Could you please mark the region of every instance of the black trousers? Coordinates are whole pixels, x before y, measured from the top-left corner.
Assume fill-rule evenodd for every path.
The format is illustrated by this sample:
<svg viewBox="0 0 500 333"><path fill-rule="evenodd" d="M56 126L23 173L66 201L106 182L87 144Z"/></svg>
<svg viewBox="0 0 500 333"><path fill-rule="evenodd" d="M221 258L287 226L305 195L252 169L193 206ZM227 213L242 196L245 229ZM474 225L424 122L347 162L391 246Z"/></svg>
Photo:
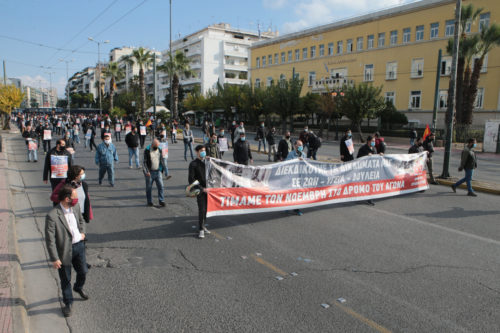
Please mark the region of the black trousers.
<svg viewBox="0 0 500 333"><path fill-rule="evenodd" d="M86 260L85 249L85 245L83 241L81 241L72 245L72 265L64 266L62 266L58 271L61 283L61 287L63 296L63 300L64 304L68 305L73 303L73 296L71 286L71 274L72 266L75 270L77 274L75 283L74 288L76 290L82 290L85 283L86 278L86 274L88 271Z"/></svg>
<svg viewBox="0 0 500 333"><path fill-rule="evenodd" d="M51 150L51 140L43 140L43 146L44 152L47 152Z"/></svg>
<svg viewBox="0 0 500 333"><path fill-rule="evenodd" d="M203 230L205 226L207 211L207 194L203 192L201 192L197 197L198 210L199 216L199 230Z"/></svg>
<svg viewBox="0 0 500 333"><path fill-rule="evenodd" d="M94 147L97 151L97 147L94 141L94 138L91 138L89 142L90 149L92 152L92 147Z"/></svg>
<svg viewBox="0 0 500 333"><path fill-rule="evenodd" d="M147 136L140 135L140 145L141 149L143 149L146 137Z"/></svg>

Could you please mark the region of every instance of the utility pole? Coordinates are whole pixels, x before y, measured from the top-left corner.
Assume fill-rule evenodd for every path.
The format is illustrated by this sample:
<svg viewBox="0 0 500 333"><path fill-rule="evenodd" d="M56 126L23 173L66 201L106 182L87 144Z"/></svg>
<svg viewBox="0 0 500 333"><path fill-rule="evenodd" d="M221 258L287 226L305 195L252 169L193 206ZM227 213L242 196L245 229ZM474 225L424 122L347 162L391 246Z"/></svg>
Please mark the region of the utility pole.
<svg viewBox="0 0 500 333"><path fill-rule="evenodd" d="M170 6L170 37L169 48L170 68L169 72L170 88L170 114L173 119L175 115L176 116L178 116L173 114L173 86L172 88L173 82L173 70L172 43L172 0L169 0Z"/></svg>
<svg viewBox="0 0 500 333"><path fill-rule="evenodd" d="M462 0L456 0L455 23L454 38L452 64L450 76L450 87L448 95L448 99L447 114L446 118L448 122L447 126L445 142L445 150L442 175L441 178L450 178L449 169L453 129L453 117L455 105L457 66L459 48L460 22Z"/></svg>
<svg viewBox="0 0 500 333"><path fill-rule="evenodd" d="M65 62L66 64L66 74L67 82L66 86L67 102L67 112L69 115L70 111L70 103L69 84L69 79L68 64L71 62L73 62L73 59L69 60L59 59L60 62Z"/></svg>
<svg viewBox="0 0 500 333"><path fill-rule="evenodd" d="M153 60L153 76L154 74L153 81L153 94L154 100L153 109L154 119L156 122L156 103L157 105L156 98L156 53L154 53Z"/></svg>
<svg viewBox="0 0 500 333"><path fill-rule="evenodd" d="M3 68L4 78L3 76L4 85L8 84L7 83L6 80L7 82L6 71L6 64L4 59L3 61Z"/></svg>
<svg viewBox="0 0 500 333"><path fill-rule="evenodd" d="M92 37L88 37L88 40L93 42L97 43L98 47L98 61L97 65L98 71L98 93L99 105L100 115L102 115L102 108L101 79L101 71L100 52L100 44L102 43L107 44L105 43L109 43L109 40L101 41L97 41Z"/></svg>
<svg viewBox="0 0 500 333"><path fill-rule="evenodd" d="M438 54L438 59L436 77L435 94L434 98L433 115L432 128L432 132L435 133L437 120L437 109L439 97L439 93L440 73L441 75L440 70L442 55L442 51L440 48Z"/></svg>

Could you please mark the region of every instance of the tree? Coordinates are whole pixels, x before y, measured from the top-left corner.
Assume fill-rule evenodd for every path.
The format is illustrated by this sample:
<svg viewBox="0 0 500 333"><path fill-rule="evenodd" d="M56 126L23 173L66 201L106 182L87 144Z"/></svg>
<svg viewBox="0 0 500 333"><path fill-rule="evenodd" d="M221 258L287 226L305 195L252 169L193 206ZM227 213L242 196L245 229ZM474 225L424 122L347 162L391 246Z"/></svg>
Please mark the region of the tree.
<svg viewBox="0 0 500 333"><path fill-rule="evenodd" d="M179 88L179 76L184 76L188 78L194 76L194 72L190 69L190 61L185 55L182 51L178 50L173 58L169 58L162 66L158 66L158 70L166 72L171 79L172 77L172 86L173 102L173 106L171 111L174 119L178 119L178 104L179 100L178 96Z"/></svg>
<svg viewBox="0 0 500 333"><path fill-rule="evenodd" d="M226 84L222 85L219 83L217 83L217 105L221 107L224 111L225 119L231 119L232 115L233 108L238 108L240 99L241 91L241 87L237 85Z"/></svg>
<svg viewBox="0 0 500 333"><path fill-rule="evenodd" d="M132 67L135 62L139 67L139 75L140 97L140 103L139 114L144 115L146 108L146 92L144 80L144 68L147 68L153 61L154 54L142 47L133 50L131 54L126 56L122 57L122 59L128 62Z"/></svg>
<svg viewBox="0 0 500 333"><path fill-rule="evenodd" d="M105 69L104 72L105 77L110 78L110 97L109 104L110 102L109 110L113 111L114 105L114 96L116 88L116 81L122 80L125 76L125 72L124 68L121 68L117 62L110 62Z"/></svg>
<svg viewBox="0 0 500 333"><path fill-rule="evenodd" d="M275 111L277 113L281 116L283 134L287 130L286 126L287 118L289 121L289 130L293 132L294 123L293 114L300 114L302 110L302 102L300 95L304 81L305 80L295 77L288 80L280 80L277 84L273 84L268 88L270 94L268 102Z"/></svg>
<svg viewBox="0 0 500 333"><path fill-rule="evenodd" d="M10 117L13 109L19 107L24 99L25 96L26 95L13 85L6 85L0 84L0 110L2 114L2 118L3 124L2 129L6 130L10 129Z"/></svg>
<svg viewBox="0 0 500 333"><path fill-rule="evenodd" d="M357 85L343 87L344 97L339 100L338 107L339 111L351 120L353 127L356 127L361 142L364 142L361 126L363 119L368 118L374 118L378 112L384 108L385 104L383 97L381 97L382 86L378 87L374 87L372 84L363 82Z"/></svg>
<svg viewBox="0 0 500 333"><path fill-rule="evenodd" d="M384 128L388 129L392 129L393 125L404 125L408 124L408 120L405 114L398 112L394 105L391 101L387 101L384 108L377 114L381 119L381 123Z"/></svg>

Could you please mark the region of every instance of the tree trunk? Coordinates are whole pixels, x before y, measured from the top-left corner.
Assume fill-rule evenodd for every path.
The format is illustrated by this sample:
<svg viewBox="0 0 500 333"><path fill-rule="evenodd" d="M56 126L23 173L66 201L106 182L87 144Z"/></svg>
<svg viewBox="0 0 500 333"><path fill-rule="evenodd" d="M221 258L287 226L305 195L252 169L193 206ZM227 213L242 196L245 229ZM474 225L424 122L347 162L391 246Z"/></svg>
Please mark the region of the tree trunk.
<svg viewBox="0 0 500 333"><path fill-rule="evenodd" d="M470 66L466 66L468 67L465 67L463 80L462 87L462 96L461 111L461 115L460 124L466 124L465 117L466 119L467 108L466 108L469 103L470 96L469 95L469 88L471 77L471 70Z"/></svg>
<svg viewBox="0 0 500 333"><path fill-rule="evenodd" d="M141 100L140 105L141 109L140 112L141 116L144 116L145 114L145 95L146 95L144 79L144 72L143 68L140 68L139 75L140 86L141 94Z"/></svg>
<svg viewBox="0 0 500 333"><path fill-rule="evenodd" d="M326 116L323 114L321 114L320 118L321 118L319 131L318 134L319 137L323 137L323 131L325 126L325 122Z"/></svg>
<svg viewBox="0 0 500 333"><path fill-rule="evenodd" d="M455 105L455 109L456 111L455 116L457 123L461 123L463 116L463 84L464 76L465 58L459 57L457 63L456 78L456 82ZM452 88L450 85L450 89Z"/></svg>
<svg viewBox="0 0 500 333"><path fill-rule="evenodd" d="M467 92L467 99L464 103L463 123L466 125L471 125L473 118L474 104L476 99L477 93L477 86L479 81L480 73L483 64L484 58L482 57L475 60L474 69L470 78L469 86L464 86L464 88Z"/></svg>
<svg viewBox="0 0 500 333"><path fill-rule="evenodd" d="M357 121L356 124L355 124L358 131L359 136L361 144L362 143L364 143L363 134L361 128L361 122L359 121Z"/></svg>
<svg viewBox="0 0 500 333"><path fill-rule="evenodd" d="M173 110L171 110L174 119L177 119L178 115L178 99L179 79L177 75L177 74L174 74L173 76L172 85L172 89L173 97L172 95L173 101Z"/></svg>

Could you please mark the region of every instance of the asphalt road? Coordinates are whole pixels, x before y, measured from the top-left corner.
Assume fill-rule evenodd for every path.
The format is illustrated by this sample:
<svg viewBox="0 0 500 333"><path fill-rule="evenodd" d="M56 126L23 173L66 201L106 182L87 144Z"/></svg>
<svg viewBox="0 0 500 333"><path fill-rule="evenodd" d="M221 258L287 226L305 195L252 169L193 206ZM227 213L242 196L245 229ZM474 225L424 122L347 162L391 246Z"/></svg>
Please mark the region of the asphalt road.
<svg viewBox="0 0 500 333"><path fill-rule="evenodd" d="M85 288L91 296L90 301L75 301L74 314L66 321L72 332L400 332L500 332L500 209L498 196L485 194L471 199L463 190L454 195L448 187L434 186L425 192L377 201L374 207L359 203L305 209L302 217L282 212L208 218L208 228L214 232L202 241L194 237L197 223L196 200L184 196L188 162L183 161L183 143L170 145L169 170L173 177L166 182L166 208L146 206L144 178L140 170L128 169L126 146L122 141L117 144L120 158L116 171L115 188L97 185L97 171L92 153L79 146L76 153L76 163L85 166L95 219L88 226L88 262L92 264ZM50 186L42 183L43 151L37 164L25 162L25 148L21 137L9 141L15 150L9 157L20 172L35 212L41 217L51 207L48 199ZM267 155L256 155L256 164L267 162ZM155 189L153 199L157 205Z"/></svg>

